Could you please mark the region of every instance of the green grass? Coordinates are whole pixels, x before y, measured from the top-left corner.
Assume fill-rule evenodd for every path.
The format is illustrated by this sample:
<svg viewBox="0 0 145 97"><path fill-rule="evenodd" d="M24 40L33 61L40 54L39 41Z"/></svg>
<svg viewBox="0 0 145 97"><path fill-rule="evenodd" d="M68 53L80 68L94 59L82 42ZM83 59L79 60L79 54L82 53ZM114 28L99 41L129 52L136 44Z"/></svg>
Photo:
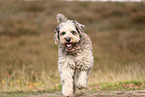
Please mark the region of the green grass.
<svg viewBox="0 0 145 97"><path fill-rule="evenodd" d="M144 39L145 33L145 17L145 3L143 2L138 3L130 2L123 3L123 2L82 2L64 2L49 0L51 1L31 1L29 2L12 0L8 2L6 1L0 1L0 67L0 92L31 91L44 91L59 90L61 89L60 80L59 74L57 68L57 58L58 60L57 51L58 49L53 40L54 30L57 25L56 18L57 13L61 13L66 15L70 19L75 19L86 26L86 32L91 38L93 44L94 66L91 73L89 77L88 84L90 86L100 84L100 89L104 89L108 88L113 87L128 89L123 87L122 85L125 81L129 81L129 84L126 84L127 86L135 82L142 82L138 89L144 89L145 71L145 37ZM120 86L115 86L119 82ZM137 89L134 85L133 89Z"/></svg>
<svg viewBox="0 0 145 97"><path fill-rule="evenodd" d="M126 94L126 91L139 90L143 90L145 87L145 80L140 81L138 80L132 80L128 81L124 81L112 82L99 83L94 86L90 86L86 89L82 90L86 93L84 94L92 94L93 97L93 93L101 94L105 94L107 96L108 94L114 96L112 95L116 93L114 92L119 92L115 95L118 95L118 93L125 94ZM52 91L48 90L47 91L45 90L34 90L34 89L30 91L19 91L3 92L1 93L0 96L11 97L27 96L33 96L31 95L35 96L33 95L37 96L36 95L39 97L43 96L47 96L51 97L58 96L62 95L60 89L61 89L60 85L58 90L58 87L56 92L56 90L50 90ZM77 91L78 93L78 90Z"/></svg>
<svg viewBox="0 0 145 97"><path fill-rule="evenodd" d="M101 83L100 85L100 89L103 90L137 90L144 89L145 87L145 81L133 80L131 81L123 81L108 83Z"/></svg>

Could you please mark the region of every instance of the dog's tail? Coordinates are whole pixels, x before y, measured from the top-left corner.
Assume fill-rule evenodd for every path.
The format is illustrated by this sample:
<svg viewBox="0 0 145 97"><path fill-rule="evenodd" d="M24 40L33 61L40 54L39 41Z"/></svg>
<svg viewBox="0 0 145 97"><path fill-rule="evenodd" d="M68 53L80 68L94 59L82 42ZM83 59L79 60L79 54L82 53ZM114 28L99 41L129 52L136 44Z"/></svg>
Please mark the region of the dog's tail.
<svg viewBox="0 0 145 97"><path fill-rule="evenodd" d="M68 21L67 20L67 18L62 14L57 14L57 22L60 23Z"/></svg>

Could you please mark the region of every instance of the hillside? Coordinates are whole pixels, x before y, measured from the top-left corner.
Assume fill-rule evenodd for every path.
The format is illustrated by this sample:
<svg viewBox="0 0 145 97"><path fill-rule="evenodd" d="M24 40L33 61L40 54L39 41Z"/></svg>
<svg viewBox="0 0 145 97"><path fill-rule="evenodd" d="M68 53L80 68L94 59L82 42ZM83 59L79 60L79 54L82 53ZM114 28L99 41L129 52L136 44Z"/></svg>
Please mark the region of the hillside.
<svg viewBox="0 0 145 97"><path fill-rule="evenodd" d="M54 0L46 1L17 1L13 0L11 1L0 1L0 91L23 91L36 89L43 90L55 90L60 89L60 79L59 74L57 70L57 47L54 43L53 36L55 27L58 25L56 21L56 17L57 13L61 13L65 15L70 19L74 19L86 26L85 32L90 36L93 44L93 52L95 63L93 69L89 78L89 86L96 85L100 83L107 82L114 82L119 81L134 80L141 81L142 85L138 88L142 89L144 88L145 72L145 2L125 2L127 3L121 2L74 2L52 1ZM100 88L98 85L96 88Z"/></svg>

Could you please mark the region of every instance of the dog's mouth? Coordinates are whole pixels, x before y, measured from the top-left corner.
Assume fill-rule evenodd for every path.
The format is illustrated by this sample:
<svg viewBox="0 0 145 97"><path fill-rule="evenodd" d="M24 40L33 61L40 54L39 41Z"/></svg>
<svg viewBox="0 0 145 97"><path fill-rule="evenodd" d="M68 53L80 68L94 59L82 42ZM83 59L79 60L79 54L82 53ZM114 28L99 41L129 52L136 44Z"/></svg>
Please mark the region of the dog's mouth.
<svg viewBox="0 0 145 97"><path fill-rule="evenodd" d="M65 46L68 50L70 50L76 45L73 43L66 43Z"/></svg>

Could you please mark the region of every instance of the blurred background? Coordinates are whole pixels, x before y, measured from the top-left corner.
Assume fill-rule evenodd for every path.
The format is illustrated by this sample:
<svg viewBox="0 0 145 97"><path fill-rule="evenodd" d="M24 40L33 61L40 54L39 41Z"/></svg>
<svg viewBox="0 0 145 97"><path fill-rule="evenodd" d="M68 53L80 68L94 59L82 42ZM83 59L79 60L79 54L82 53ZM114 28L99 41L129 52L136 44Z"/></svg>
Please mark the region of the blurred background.
<svg viewBox="0 0 145 97"><path fill-rule="evenodd" d="M93 53L95 62L91 73L89 77L88 84L90 86L97 86L94 88L102 88L97 84L107 82L130 81L139 81L145 83L145 2L100 2L98 1L94 2L84 1L86 2L76 1L72 2L64 1L60 1L48 0L50 1L42 0L24 0L16 0L6 1L2 0L4 1L0 1L0 91L17 91L40 90L61 90L60 78L57 67L57 62L58 56L57 52L58 48L55 44L53 39L54 31L57 25L56 16L59 13L61 13L68 17L68 19L74 19L86 26L85 32L89 35L92 41L93 45Z"/></svg>

